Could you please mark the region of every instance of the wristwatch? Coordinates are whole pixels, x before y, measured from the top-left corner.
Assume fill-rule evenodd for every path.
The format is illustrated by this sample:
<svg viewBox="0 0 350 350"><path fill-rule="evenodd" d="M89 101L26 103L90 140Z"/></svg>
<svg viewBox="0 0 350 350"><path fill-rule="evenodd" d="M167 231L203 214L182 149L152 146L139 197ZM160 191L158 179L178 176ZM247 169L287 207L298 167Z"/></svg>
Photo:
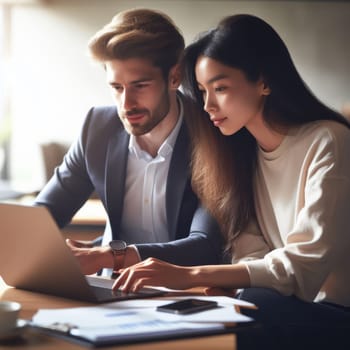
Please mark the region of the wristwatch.
<svg viewBox="0 0 350 350"><path fill-rule="evenodd" d="M124 266L125 255L127 246L126 242L122 240L113 240L109 242L109 244L113 257L114 264L112 277L114 277L114 278L118 276L118 270Z"/></svg>

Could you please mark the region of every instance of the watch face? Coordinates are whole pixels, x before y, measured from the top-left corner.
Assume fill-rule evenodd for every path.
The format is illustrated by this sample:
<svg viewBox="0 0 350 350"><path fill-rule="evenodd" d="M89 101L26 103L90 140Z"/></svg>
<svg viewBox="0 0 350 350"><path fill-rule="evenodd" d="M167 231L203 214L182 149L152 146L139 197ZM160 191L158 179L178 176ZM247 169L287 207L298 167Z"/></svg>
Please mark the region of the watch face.
<svg viewBox="0 0 350 350"><path fill-rule="evenodd" d="M122 251L126 249L127 245L125 241L119 240L114 240L109 243L109 244L112 249L116 251Z"/></svg>

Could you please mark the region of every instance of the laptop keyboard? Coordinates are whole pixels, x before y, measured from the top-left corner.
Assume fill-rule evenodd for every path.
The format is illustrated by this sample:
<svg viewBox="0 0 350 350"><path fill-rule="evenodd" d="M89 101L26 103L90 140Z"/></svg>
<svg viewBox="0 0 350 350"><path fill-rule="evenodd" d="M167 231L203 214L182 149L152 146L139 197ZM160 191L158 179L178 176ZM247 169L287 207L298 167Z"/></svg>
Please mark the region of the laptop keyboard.
<svg viewBox="0 0 350 350"><path fill-rule="evenodd" d="M93 292L96 296L98 300L123 300L139 298L143 298L162 295L165 292L155 289L146 287L142 288L136 293L132 292L126 293L120 290L113 291L112 286L115 280L101 278L92 276L87 276L87 280Z"/></svg>

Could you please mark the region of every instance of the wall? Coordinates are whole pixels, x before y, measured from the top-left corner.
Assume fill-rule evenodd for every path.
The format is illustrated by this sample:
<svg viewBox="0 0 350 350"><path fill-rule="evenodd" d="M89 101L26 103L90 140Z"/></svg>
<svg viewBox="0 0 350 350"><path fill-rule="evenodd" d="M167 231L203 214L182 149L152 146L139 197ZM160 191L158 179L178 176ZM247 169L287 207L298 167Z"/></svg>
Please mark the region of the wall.
<svg viewBox="0 0 350 350"><path fill-rule="evenodd" d="M104 80L103 70L90 62L86 54L86 43L92 34L111 19L114 14L121 10L134 7L145 7L159 9L170 15L182 30L188 44L197 33L214 25L225 15L236 13L248 13L258 15L272 24L286 42L298 69L317 96L334 108L339 110L350 98L349 84L350 78L350 46L348 42L350 31L350 3L342 1L277 1L147 0L48 0L41 6L18 6L14 8L12 21L13 84L12 114L14 118L15 135L13 151L12 174L17 181L38 185L42 184L42 165L38 156L38 143L50 140L70 142L76 137L84 117L91 105L111 104L110 95Z"/></svg>

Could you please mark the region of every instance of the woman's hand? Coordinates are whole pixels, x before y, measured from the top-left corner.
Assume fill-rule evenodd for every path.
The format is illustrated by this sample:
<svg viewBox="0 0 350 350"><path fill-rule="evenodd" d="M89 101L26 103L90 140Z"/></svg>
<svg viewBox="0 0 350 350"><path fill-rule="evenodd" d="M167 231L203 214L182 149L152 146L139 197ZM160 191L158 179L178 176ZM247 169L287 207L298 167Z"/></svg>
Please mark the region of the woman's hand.
<svg viewBox="0 0 350 350"><path fill-rule="evenodd" d="M126 269L119 270L120 275L116 280L112 288L114 290L120 289L124 292L135 292L144 286L160 286L172 289L187 289L194 286L194 282L192 278L192 270L190 267L186 267L175 265L153 258L149 258Z"/></svg>

